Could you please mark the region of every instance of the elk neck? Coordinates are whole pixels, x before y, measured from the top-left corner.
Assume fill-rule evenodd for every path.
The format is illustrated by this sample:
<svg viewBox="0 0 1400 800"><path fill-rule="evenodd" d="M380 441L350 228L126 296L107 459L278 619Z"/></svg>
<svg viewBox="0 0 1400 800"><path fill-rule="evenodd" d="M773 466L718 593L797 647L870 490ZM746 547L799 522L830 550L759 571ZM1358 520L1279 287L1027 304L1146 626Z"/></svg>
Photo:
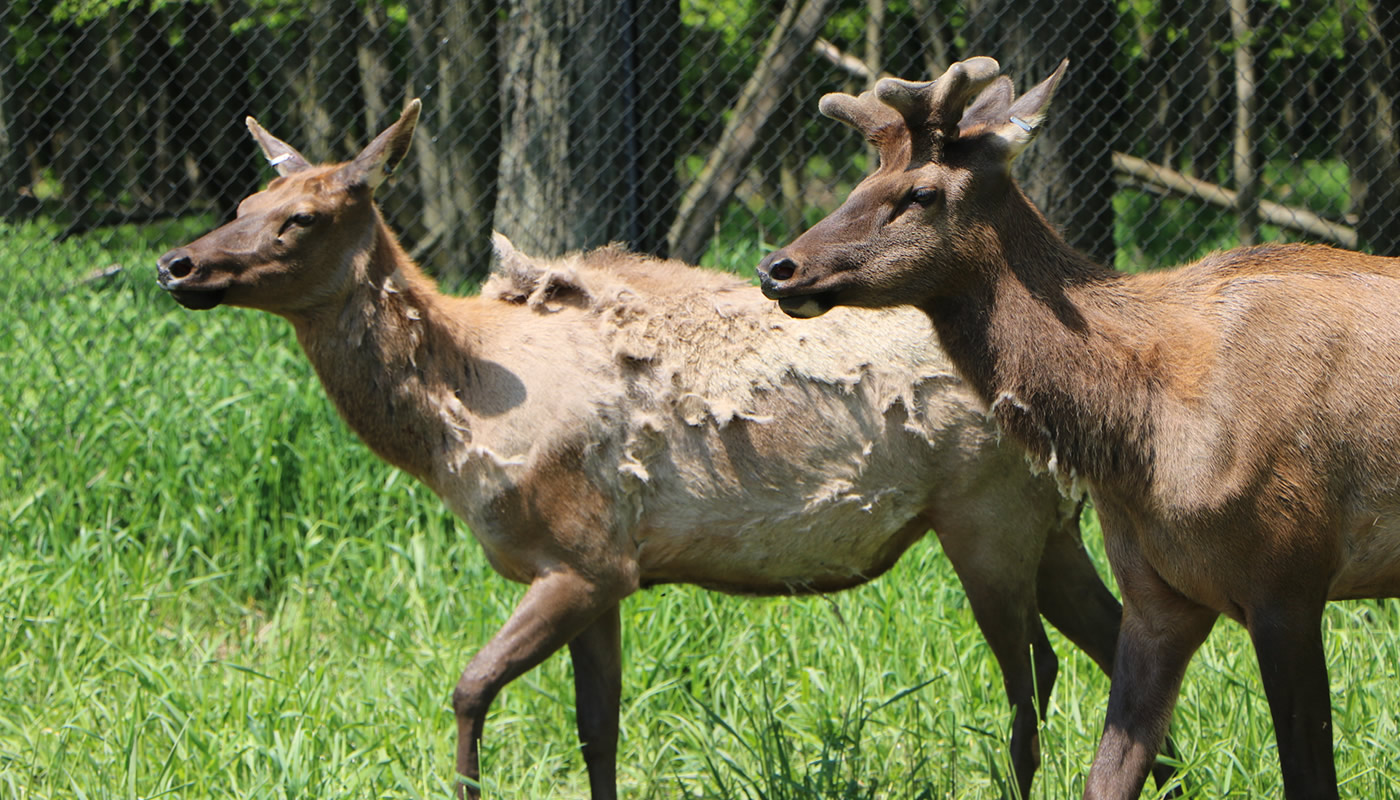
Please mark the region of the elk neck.
<svg viewBox="0 0 1400 800"><path fill-rule="evenodd" d="M1109 476L1131 476L1143 485L1150 482L1153 407L1159 402L1162 380L1160 350L1142 319L1148 312L1122 274L1095 263L1066 243L1017 189L1003 215L982 227L976 266L968 265L965 272L979 276L954 295L933 298L922 304L952 360L988 406L1004 431L1021 442L1035 460L1055 473L1065 486L1082 477L1098 484Z"/></svg>
<svg viewBox="0 0 1400 800"><path fill-rule="evenodd" d="M472 416L464 400L470 387L471 334L448 306L455 300L440 294L434 281L414 264L376 209L371 233L347 254L350 284L339 298L307 312L289 316L300 342L334 405L350 427L382 458L433 486L435 454L459 448L470 441Z"/></svg>

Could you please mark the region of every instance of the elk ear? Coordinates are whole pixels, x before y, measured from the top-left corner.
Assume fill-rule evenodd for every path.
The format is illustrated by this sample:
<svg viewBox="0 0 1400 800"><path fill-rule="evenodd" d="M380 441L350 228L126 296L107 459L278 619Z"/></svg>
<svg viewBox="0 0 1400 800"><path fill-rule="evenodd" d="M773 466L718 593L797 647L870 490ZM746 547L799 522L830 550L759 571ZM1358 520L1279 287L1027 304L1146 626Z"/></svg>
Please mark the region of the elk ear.
<svg viewBox="0 0 1400 800"><path fill-rule="evenodd" d="M1006 145L1008 160L1015 157L1031 143L1046 119L1048 107L1057 87L1069 64L1069 59L1064 59L1052 75L1014 101L1004 115L1000 115L999 124L991 125L992 133Z"/></svg>
<svg viewBox="0 0 1400 800"><path fill-rule="evenodd" d="M997 125L1005 120L1014 99L1014 88L1009 77L999 76L979 94L964 112L959 124L959 137L978 126Z"/></svg>
<svg viewBox="0 0 1400 800"><path fill-rule="evenodd" d="M492 235L492 241L493 251L501 271L508 273L527 272L533 263L527 256L517 249L511 241L504 234L493 230Z"/></svg>
<svg viewBox="0 0 1400 800"><path fill-rule="evenodd" d="M353 160L341 169L340 179L349 185L364 185L373 191L390 176L408 152L421 109L421 101L415 98L407 104L399 120L381 133Z"/></svg>
<svg viewBox="0 0 1400 800"><path fill-rule="evenodd" d="M246 125L270 164L275 167L279 175L286 176L299 171L310 168L311 164L294 148L268 133L251 115L244 120Z"/></svg>

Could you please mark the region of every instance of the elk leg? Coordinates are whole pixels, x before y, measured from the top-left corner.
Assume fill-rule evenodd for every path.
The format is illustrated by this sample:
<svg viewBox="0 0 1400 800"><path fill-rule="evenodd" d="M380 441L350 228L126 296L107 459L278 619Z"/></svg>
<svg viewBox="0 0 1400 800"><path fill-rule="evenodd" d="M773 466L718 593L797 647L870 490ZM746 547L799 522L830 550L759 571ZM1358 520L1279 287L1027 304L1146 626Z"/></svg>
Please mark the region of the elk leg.
<svg viewBox="0 0 1400 800"><path fill-rule="evenodd" d="M1041 613L1068 639L1091 658L1107 675L1112 676L1121 619L1122 607L1104 583L1084 548L1077 518L1073 517L1053 529L1047 538L1037 578L1038 600ZM1165 787L1175 774L1170 764L1158 762L1151 769L1157 787ZM1169 737L1162 750L1169 757L1175 758L1176 750ZM1179 787L1166 796L1173 797L1181 795Z"/></svg>
<svg viewBox="0 0 1400 800"><path fill-rule="evenodd" d="M1114 663L1104 732L1086 784L1085 798L1127 800L1139 796L1165 737L1187 665L1214 625L1218 613L1183 596L1165 583L1151 568L1127 558L1113 560L1125 601L1117 653Z"/></svg>
<svg viewBox="0 0 1400 800"><path fill-rule="evenodd" d="M591 625L602 611L615 606L617 600L597 584L566 568L540 575L530 586L506 623L469 663L453 691L452 700L458 728L457 764L459 797L479 798L479 743L489 705L504 686L557 651Z"/></svg>
<svg viewBox="0 0 1400 800"><path fill-rule="evenodd" d="M1075 645L1084 652L1107 674L1111 675L1116 651L1122 609L1118 601L1105 585L1084 548L1076 518L1054 527L1047 537L1037 576L1037 596L1040 612Z"/></svg>
<svg viewBox="0 0 1400 800"><path fill-rule="evenodd" d="M615 605L601 615L569 643L574 670L578 730L590 782L592 800L614 800L616 796L616 762L621 690L621 635L619 607Z"/></svg>
<svg viewBox="0 0 1400 800"><path fill-rule="evenodd" d="M1012 766L1021 797L1028 797L1033 777L1040 764L1039 721L1036 709L1043 715L1058 671L1057 660L1040 621L1038 612L1030 596L1032 585L1029 576L1018 582L1005 580L1005 576L989 572L961 576L975 618L1001 669L1005 691L1014 711L1009 749Z"/></svg>
<svg viewBox="0 0 1400 800"><path fill-rule="evenodd" d="M1332 747L1332 727L1329 686L1321 628L1322 602L1300 608L1251 613L1248 622L1274 724L1286 795L1291 800L1306 798L1338 798L1338 791Z"/></svg>

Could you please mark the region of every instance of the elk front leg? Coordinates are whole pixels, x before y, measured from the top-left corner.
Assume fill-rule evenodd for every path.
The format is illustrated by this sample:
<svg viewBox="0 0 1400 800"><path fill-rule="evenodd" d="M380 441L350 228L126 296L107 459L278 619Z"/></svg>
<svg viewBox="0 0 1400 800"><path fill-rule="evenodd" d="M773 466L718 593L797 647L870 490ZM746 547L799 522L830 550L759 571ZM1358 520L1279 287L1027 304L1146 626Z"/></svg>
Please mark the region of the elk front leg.
<svg viewBox="0 0 1400 800"><path fill-rule="evenodd" d="M1122 607L1106 586L1084 548L1077 515L1053 528L1047 538L1037 577L1038 602L1041 614L1073 643L1088 655L1107 675L1112 676L1121 619ZM1157 762L1151 770L1156 786L1165 787L1173 777L1175 771L1169 763ZM1175 747L1168 737L1162 751L1169 757L1175 757ZM1179 787L1166 796L1173 797L1181 795Z"/></svg>
<svg viewBox="0 0 1400 800"><path fill-rule="evenodd" d="M454 689L452 700L458 728L457 765L459 798L476 798L480 796L479 745L488 708L501 689L589 628L604 611L615 608L619 597L569 569L559 569L540 576L532 583L504 626L470 662Z"/></svg>
<svg viewBox="0 0 1400 800"><path fill-rule="evenodd" d="M577 723L583 754L589 777L592 800L614 800L616 796L616 759L619 723L621 688L621 635L619 606L615 605L600 616L569 643L574 669Z"/></svg>
<svg viewBox="0 0 1400 800"><path fill-rule="evenodd" d="M1084 797L1096 800L1127 800L1138 797L1163 743L1187 665L1212 628L1218 615L1214 610L1191 601L1166 584L1151 568L1141 563L1125 564L1116 559L1114 565L1125 600L1117 653L1112 670L1110 696L1103 735L1087 781Z"/></svg>
<svg viewBox="0 0 1400 800"><path fill-rule="evenodd" d="M1251 613L1247 621L1258 659L1262 679L1275 727L1286 797L1292 800L1331 800L1339 797L1332 748L1330 693L1321 629L1323 602L1297 604L1299 608L1275 609Z"/></svg>

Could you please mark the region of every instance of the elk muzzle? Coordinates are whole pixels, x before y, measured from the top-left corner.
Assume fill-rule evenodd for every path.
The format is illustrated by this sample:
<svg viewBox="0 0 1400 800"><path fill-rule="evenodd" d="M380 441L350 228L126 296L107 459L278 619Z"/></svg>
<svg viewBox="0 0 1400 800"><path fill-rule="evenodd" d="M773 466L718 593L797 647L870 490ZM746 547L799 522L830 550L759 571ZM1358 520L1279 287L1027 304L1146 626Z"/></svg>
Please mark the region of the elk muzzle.
<svg viewBox="0 0 1400 800"><path fill-rule="evenodd" d="M777 301L780 309L790 316L797 318L810 318L821 316L836 304L822 293L809 291L810 280L804 280L799 263L784 250L778 250L765 257L757 267L761 289L765 297Z"/></svg>
<svg viewBox="0 0 1400 800"><path fill-rule="evenodd" d="M177 248L162 255L157 262L157 276L159 285L184 307L197 310L206 310L218 305L223 301L227 286L209 280L211 270L200 265L187 248Z"/></svg>

